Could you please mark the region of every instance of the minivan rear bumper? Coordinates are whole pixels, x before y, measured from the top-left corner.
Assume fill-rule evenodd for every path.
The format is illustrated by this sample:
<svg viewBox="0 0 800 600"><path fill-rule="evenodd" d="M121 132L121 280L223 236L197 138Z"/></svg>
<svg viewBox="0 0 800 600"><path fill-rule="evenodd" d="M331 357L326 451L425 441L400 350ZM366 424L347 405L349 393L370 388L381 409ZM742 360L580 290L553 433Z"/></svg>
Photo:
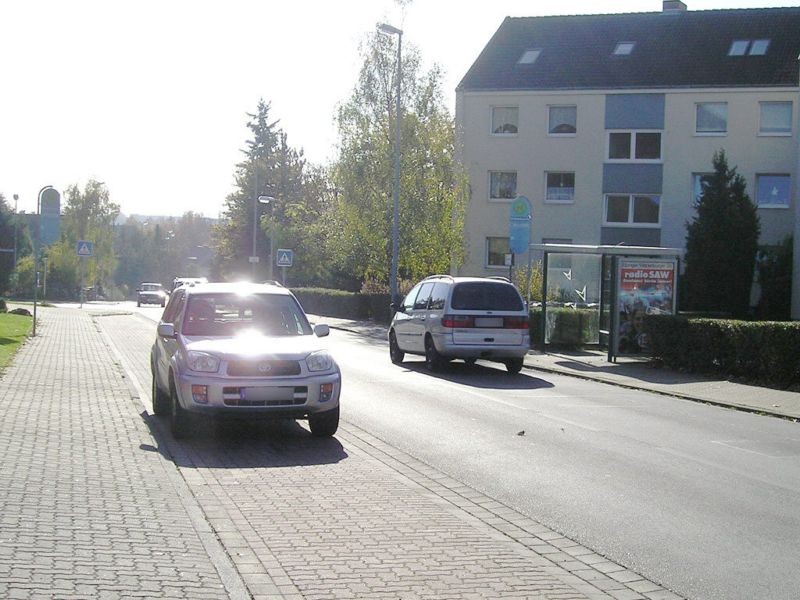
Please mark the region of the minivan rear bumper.
<svg viewBox="0 0 800 600"><path fill-rule="evenodd" d="M522 343L509 345L487 343L483 344L454 344L452 334L433 334L434 344L440 355L449 358L469 358L500 359L524 357L530 348L530 338L528 334L522 335Z"/></svg>

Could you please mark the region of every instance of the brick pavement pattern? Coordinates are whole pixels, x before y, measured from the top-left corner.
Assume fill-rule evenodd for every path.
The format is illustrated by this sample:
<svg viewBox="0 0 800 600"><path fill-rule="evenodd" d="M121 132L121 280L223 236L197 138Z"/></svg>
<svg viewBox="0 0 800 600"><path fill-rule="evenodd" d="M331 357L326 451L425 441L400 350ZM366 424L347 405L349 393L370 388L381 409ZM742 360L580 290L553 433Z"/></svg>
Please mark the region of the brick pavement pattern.
<svg viewBox="0 0 800 600"><path fill-rule="evenodd" d="M313 439L304 428L291 422L273 425L243 424L214 426L207 423L194 439L169 442L170 452L203 511L228 552L254 598L356 599L361 598L446 599L479 598L600 599L675 599L674 594L388 446L345 422L334 440ZM140 318L111 316L97 319L143 396L150 393L149 351L155 328Z"/></svg>
<svg viewBox="0 0 800 600"><path fill-rule="evenodd" d="M41 308L37 337L28 339L0 381L0 598L229 598L196 528L178 498L167 471L175 468L158 450L121 369L109 355L109 349L86 310Z"/></svg>

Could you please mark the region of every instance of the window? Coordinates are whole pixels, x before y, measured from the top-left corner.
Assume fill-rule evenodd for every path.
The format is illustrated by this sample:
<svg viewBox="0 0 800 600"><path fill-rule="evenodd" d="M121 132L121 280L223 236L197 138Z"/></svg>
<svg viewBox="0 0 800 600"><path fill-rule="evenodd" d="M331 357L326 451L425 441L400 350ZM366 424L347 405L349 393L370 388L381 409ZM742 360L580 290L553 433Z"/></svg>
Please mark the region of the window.
<svg viewBox="0 0 800 600"><path fill-rule="evenodd" d="M635 42L618 42L614 50L613 54L619 56L626 56L631 54L635 46Z"/></svg>
<svg viewBox="0 0 800 600"><path fill-rule="evenodd" d="M759 40L754 40L751 45L749 55L765 55L769 46L771 40L765 39Z"/></svg>
<svg viewBox="0 0 800 600"><path fill-rule="evenodd" d="M518 64L531 64L535 63L541 53L541 49L529 49L525 50L518 61Z"/></svg>
<svg viewBox="0 0 800 600"><path fill-rule="evenodd" d="M428 305L428 301L432 291L434 284L429 282L423 284L414 302L413 309L416 310L426 310Z"/></svg>
<svg viewBox="0 0 800 600"><path fill-rule="evenodd" d="M728 55L731 56L744 56L747 52L750 43L749 40L736 40L732 42Z"/></svg>
<svg viewBox="0 0 800 600"><path fill-rule="evenodd" d="M727 132L727 103L723 102L709 102L707 103L698 103L696 106L696 133L701 134L723 134Z"/></svg>
<svg viewBox="0 0 800 600"><path fill-rule="evenodd" d="M767 39L759 39L755 40L736 40L732 42L728 54L730 56L743 56L747 55L754 56L762 56L766 54L771 40Z"/></svg>
<svg viewBox="0 0 800 600"><path fill-rule="evenodd" d="M449 287L446 283L439 282L435 284L431 293L429 304L429 310L439 310L444 309Z"/></svg>
<svg viewBox="0 0 800 600"><path fill-rule="evenodd" d="M764 174L760 175L756 175L757 203L759 208L769 207L774 208L788 208L790 204L790 176L783 174Z"/></svg>
<svg viewBox="0 0 800 600"><path fill-rule="evenodd" d="M577 106L549 106L549 120L548 133L551 135L574 135L577 130Z"/></svg>
<svg viewBox="0 0 800 600"><path fill-rule="evenodd" d="M713 173L695 173L692 175L693 181L693 195L694 203L697 203L704 192L706 187L710 184Z"/></svg>
<svg viewBox="0 0 800 600"><path fill-rule="evenodd" d="M415 303L415 300L423 284L421 283L415 286L406 296L403 301L403 308L405 312L412 310Z"/></svg>
<svg viewBox="0 0 800 600"><path fill-rule="evenodd" d="M492 107L492 119L491 130L492 134L518 134L518 107Z"/></svg>
<svg viewBox="0 0 800 600"><path fill-rule="evenodd" d="M760 128L759 133L765 135L790 135L792 130L792 115L793 109L792 102L760 102Z"/></svg>
<svg viewBox="0 0 800 600"><path fill-rule="evenodd" d="M509 237L488 237L486 247L487 251L486 258L486 265L489 267L506 267L505 258L509 251Z"/></svg>
<svg viewBox="0 0 800 600"><path fill-rule="evenodd" d="M490 174L490 187L489 200L503 200L516 198L517 192L517 172L493 171Z"/></svg>
<svg viewBox="0 0 800 600"><path fill-rule="evenodd" d="M560 203L569 203L574 202L575 182L575 176L574 172L546 172L546 192L545 199L547 202Z"/></svg>
<svg viewBox="0 0 800 600"><path fill-rule="evenodd" d="M628 160L655 161L661 159L661 132L656 132L629 131L631 132L609 132L608 155L609 160Z"/></svg>
<svg viewBox="0 0 800 600"><path fill-rule="evenodd" d="M658 226L660 222L660 197L653 195L634 195L610 195L606 196L604 216L604 225L621 226Z"/></svg>

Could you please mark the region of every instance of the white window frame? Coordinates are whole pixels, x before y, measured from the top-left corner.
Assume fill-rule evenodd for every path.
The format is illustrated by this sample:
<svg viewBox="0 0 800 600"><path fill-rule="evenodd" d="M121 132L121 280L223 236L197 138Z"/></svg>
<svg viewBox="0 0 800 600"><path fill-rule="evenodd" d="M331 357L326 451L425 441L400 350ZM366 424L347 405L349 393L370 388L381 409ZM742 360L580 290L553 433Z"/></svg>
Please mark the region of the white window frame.
<svg viewBox="0 0 800 600"><path fill-rule="evenodd" d="M489 202L500 203L511 203L519 194L519 189L518 172L515 170L501 170L495 169L488 172L488 186L487 195ZM511 198L493 197L492 194L492 175L495 173L512 173L516 176L516 180L514 194Z"/></svg>
<svg viewBox="0 0 800 600"><path fill-rule="evenodd" d="M623 129L618 130L607 130L606 141L605 162L612 163L636 163L640 164L644 163L659 164L663 162L663 155L664 135L662 130L654 129ZM655 133L659 134L659 158L655 159L635 159L636 140L639 133L644 134ZM627 133L631 134L628 158L610 158L610 140L611 134L621 134Z"/></svg>
<svg viewBox="0 0 800 600"><path fill-rule="evenodd" d="M662 219L661 202L662 197L660 194L642 193L609 193L604 195L602 225L606 227L641 228L653 229L660 228ZM634 214L634 197L646 197L658 199L658 223L637 223L632 221ZM625 223L607 220L608 202L610 196L615 196L628 197L628 222Z"/></svg>
<svg viewBox="0 0 800 600"><path fill-rule="evenodd" d="M791 174L787 173L756 173L755 191L756 199L755 203L758 209L787 209L791 208L793 198L792 197L792 185ZM761 177L783 177L787 178L789 183L788 200L787 204L771 204L765 203L763 204L759 202L759 195L760 183L759 181Z"/></svg>
<svg viewBox="0 0 800 600"><path fill-rule="evenodd" d="M490 113L490 121L489 125L490 135L493 137L517 137L519 130L519 106L513 105L498 105L496 106L491 106ZM517 123L516 121L517 132L494 132L494 115L496 109L516 109L517 113Z"/></svg>
<svg viewBox="0 0 800 600"><path fill-rule="evenodd" d="M695 102L695 130L694 135L701 137L724 137L728 135L728 103L724 101L707 101L703 102ZM701 130L698 127L698 120L700 107L708 105L723 105L725 108L725 128L723 131Z"/></svg>
<svg viewBox="0 0 800 600"><path fill-rule="evenodd" d="M786 101L763 101L759 102L759 128L758 135L765 137L789 137L793 135L794 112L794 103L790 100ZM762 130L763 124L763 107L766 105L785 105L788 104L790 108L790 112L789 129L785 131L766 132Z"/></svg>
<svg viewBox="0 0 800 600"><path fill-rule="evenodd" d="M504 257L509 254L510 244L510 238L506 236L487 236L485 239L484 262L484 268L491 269L500 269L507 270L508 266L504 264L502 265L493 265L489 263L490 247L490 240L506 240L507 244L506 245L507 251L503 253Z"/></svg>
<svg viewBox="0 0 800 600"><path fill-rule="evenodd" d="M575 204L575 171L557 170L545 171L544 182L545 189L544 192L544 203L549 204ZM550 189L548 185L548 176L551 174L572 174L573 178L572 199L564 200L566 199L553 199L548 197L548 190Z"/></svg>
<svg viewBox="0 0 800 600"><path fill-rule="evenodd" d="M552 105L548 105L548 109L546 113L547 117L546 129L548 137L576 137L578 129L578 112L576 104L554 104ZM551 125L551 110L555 108L575 108L575 126L576 132L572 133L568 132L564 133L554 133L550 131Z"/></svg>

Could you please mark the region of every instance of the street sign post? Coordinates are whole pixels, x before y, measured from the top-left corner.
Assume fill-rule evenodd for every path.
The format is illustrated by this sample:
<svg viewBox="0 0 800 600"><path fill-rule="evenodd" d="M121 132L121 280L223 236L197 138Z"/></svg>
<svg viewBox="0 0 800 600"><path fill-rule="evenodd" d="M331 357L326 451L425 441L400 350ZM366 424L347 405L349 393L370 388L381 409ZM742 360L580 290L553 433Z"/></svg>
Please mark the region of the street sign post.
<svg viewBox="0 0 800 600"><path fill-rule="evenodd" d="M518 196L512 203L510 209L509 232L509 247L511 255L511 263L509 266L509 279L512 279L512 271L514 263L514 254L520 254L528 251L530 240L530 227L532 218L531 211L531 202L524 196Z"/></svg>
<svg viewBox="0 0 800 600"><path fill-rule="evenodd" d="M79 294L80 307L81 309L84 301L84 262L85 258L93 256L93 242L86 240L79 240L76 244L76 253L80 260L80 289Z"/></svg>
<svg viewBox="0 0 800 600"><path fill-rule="evenodd" d="M286 278L286 269L293 265L293 249L286 249L278 248L276 254L276 265L282 268L282 282L285 286Z"/></svg>

